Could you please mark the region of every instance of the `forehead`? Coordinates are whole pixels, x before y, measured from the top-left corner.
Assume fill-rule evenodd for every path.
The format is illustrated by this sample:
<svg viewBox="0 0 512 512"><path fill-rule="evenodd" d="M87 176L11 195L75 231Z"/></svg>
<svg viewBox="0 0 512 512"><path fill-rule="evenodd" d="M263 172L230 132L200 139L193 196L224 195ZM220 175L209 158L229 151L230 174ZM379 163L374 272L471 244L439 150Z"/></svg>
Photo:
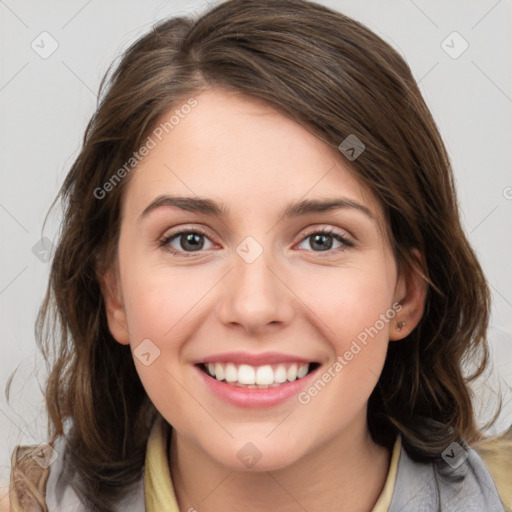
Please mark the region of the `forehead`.
<svg viewBox="0 0 512 512"><path fill-rule="evenodd" d="M337 148L332 148L299 124L262 102L238 93L215 89L193 96L197 104L174 115L174 124L167 122L180 108L179 103L163 115L152 135L154 146L134 170L125 193L125 207L139 213L156 197L165 194L208 197L226 205L233 214L251 214L258 208L268 213L281 211L284 204L299 200L341 196L365 205L381 223L383 212L379 201L369 189L361 184L344 162Z"/></svg>

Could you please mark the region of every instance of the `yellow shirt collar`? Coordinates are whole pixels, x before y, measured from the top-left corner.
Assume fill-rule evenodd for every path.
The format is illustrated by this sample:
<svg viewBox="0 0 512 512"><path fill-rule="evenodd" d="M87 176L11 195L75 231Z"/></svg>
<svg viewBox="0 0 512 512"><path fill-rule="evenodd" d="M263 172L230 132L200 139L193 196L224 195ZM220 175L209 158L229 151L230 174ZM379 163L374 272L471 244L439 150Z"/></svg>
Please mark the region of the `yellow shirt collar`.
<svg viewBox="0 0 512 512"><path fill-rule="evenodd" d="M160 416L155 422L149 436L146 455L144 481L145 505L147 512L180 512L178 506L171 477L168 461L168 440L169 426ZM376 504L371 512L388 512L394 489L401 448L401 437L397 436L392 453L390 468L382 491Z"/></svg>
<svg viewBox="0 0 512 512"><path fill-rule="evenodd" d="M145 507L147 512L180 512L178 506L171 477L168 461L168 438L169 426L162 417L158 417L154 424L149 436L146 454L145 464L144 483Z"/></svg>
<svg viewBox="0 0 512 512"><path fill-rule="evenodd" d="M388 512L391 503L395 485L399 460L401 452L401 436L398 435L394 444L391 457L390 466L384 486L378 499L374 507L371 512Z"/></svg>

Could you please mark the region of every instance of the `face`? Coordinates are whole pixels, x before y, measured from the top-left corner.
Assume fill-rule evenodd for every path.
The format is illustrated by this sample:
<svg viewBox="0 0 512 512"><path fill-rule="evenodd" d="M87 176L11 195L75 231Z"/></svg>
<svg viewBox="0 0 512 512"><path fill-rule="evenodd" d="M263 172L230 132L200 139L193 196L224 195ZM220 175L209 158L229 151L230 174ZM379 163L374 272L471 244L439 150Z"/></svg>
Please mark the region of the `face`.
<svg viewBox="0 0 512 512"><path fill-rule="evenodd" d="M331 440L345 439L366 433L366 403L381 373L389 340L405 336L415 322L408 317L400 335L394 325L412 312L406 280L400 276L385 231L384 214L378 199L358 182L344 165L342 156L299 125L263 104L241 95L211 89L196 96L197 105L169 131L137 166L124 193L117 263L103 281L110 329L118 342L131 345L137 370L151 400L179 436L225 467L241 469L241 456L256 449L263 455L257 467L262 470L286 467ZM331 208L319 207L326 201Z"/></svg>

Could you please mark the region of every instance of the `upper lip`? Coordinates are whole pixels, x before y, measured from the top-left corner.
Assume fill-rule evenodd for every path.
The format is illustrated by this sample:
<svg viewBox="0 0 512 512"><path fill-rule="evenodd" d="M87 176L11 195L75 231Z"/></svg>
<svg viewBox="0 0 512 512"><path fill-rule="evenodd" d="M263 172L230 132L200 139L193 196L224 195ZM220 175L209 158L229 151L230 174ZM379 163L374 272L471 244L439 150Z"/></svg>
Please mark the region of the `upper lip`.
<svg viewBox="0 0 512 512"><path fill-rule="evenodd" d="M227 352L204 357L194 362L194 364L222 362L232 362L238 364L247 364L253 366L259 366L267 364L274 364L290 362L307 363L315 362L314 360L305 358L290 354L272 352L268 352L256 354L252 354L247 352Z"/></svg>

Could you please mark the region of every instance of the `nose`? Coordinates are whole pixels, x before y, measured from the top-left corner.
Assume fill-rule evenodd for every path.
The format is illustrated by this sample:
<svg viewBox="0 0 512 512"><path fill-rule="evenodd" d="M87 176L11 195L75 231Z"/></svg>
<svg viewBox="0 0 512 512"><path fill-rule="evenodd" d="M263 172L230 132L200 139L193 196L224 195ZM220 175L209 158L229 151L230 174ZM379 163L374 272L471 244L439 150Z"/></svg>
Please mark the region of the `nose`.
<svg viewBox="0 0 512 512"><path fill-rule="evenodd" d="M220 319L227 326L239 326L252 335L261 335L289 324L296 313L294 306L295 296L286 283L285 277L276 264L271 254L267 255L265 251L254 261L250 264L236 254L234 258L234 268L227 276L218 310Z"/></svg>

